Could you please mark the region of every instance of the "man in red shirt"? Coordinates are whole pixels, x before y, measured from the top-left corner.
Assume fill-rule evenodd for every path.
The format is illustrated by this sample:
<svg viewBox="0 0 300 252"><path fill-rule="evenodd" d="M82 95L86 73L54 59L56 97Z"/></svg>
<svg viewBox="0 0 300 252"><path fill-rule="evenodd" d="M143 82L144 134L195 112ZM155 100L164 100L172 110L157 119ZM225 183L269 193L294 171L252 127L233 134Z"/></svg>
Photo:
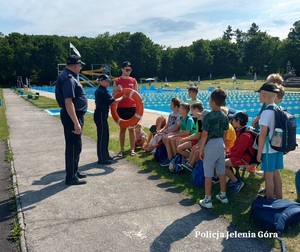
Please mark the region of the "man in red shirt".
<svg viewBox="0 0 300 252"><path fill-rule="evenodd" d="M226 168L225 172L227 177L230 177L226 185L232 187L232 193L237 193L241 190L244 185L244 183L237 178L232 171L231 167L235 167L243 165L246 165L250 163L252 159L251 157L255 157L255 151L252 146L254 141L253 137L251 133L246 131L247 127L248 120L248 116L245 112L237 111L233 116L232 122L233 126L236 130L236 139L234 143L233 147L226 151L227 159L225 160Z"/></svg>
<svg viewBox="0 0 300 252"><path fill-rule="evenodd" d="M116 79L113 85L113 95L119 90L121 90L120 85L122 88L129 88L138 91L138 86L137 82L135 78L130 77L133 67L129 61L125 61L122 64L121 72L122 70L122 75ZM133 99L127 97L118 102L117 112L120 118L127 120L131 118L135 115L136 111L136 105ZM123 156L125 140L126 128L120 127L120 131L119 135L120 139L120 146L121 150L118 154L119 158ZM135 142L134 131L133 127L128 128L129 132L130 148L131 150L130 155L133 156L135 155L134 147L135 149Z"/></svg>

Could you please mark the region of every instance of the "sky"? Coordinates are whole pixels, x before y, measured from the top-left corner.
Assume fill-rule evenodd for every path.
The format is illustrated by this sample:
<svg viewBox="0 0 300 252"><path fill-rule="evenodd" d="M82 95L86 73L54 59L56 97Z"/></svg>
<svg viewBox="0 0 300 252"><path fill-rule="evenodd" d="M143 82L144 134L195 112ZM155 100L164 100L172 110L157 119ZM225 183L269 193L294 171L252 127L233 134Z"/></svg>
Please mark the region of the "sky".
<svg viewBox="0 0 300 252"><path fill-rule="evenodd" d="M44 0L16 0L12 1L0 0L0 31L6 35L16 31L22 34L77 36L95 37L106 32L112 35L121 32L142 32L155 43L165 46L177 47L191 45L194 40L207 39L211 40L222 37L224 32L230 24L234 30L239 29L245 32L249 29L252 23L256 23L261 31L265 31L270 35L284 40L296 21L300 20L300 9L299 0L241 0L237 1L229 0L150 0L111 0L107 1L85 0L62 0L58 1Z"/></svg>

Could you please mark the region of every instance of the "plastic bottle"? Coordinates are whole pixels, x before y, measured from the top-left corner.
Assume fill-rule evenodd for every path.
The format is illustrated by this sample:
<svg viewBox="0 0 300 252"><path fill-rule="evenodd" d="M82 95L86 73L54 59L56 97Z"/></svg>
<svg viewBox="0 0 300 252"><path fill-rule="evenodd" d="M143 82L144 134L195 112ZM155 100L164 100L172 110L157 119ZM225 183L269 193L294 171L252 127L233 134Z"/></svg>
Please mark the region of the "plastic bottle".
<svg viewBox="0 0 300 252"><path fill-rule="evenodd" d="M295 181L296 188L298 200L299 203L300 201L300 169L299 169L296 174Z"/></svg>

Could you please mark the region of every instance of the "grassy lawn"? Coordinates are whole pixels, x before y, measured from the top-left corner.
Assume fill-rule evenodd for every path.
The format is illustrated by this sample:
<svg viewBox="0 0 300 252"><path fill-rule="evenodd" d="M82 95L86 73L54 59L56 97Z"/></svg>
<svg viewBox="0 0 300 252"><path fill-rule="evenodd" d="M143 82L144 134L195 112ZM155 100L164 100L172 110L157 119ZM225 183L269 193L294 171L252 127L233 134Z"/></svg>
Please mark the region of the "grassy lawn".
<svg viewBox="0 0 300 252"><path fill-rule="evenodd" d="M0 107L0 141L6 141L8 138L9 132L9 128L8 128L6 116L5 111L5 105L3 95L3 90L4 89L0 88L0 98L2 102L2 105Z"/></svg>
<svg viewBox="0 0 300 252"><path fill-rule="evenodd" d="M219 184L215 185L212 192L214 208L211 211L223 217L243 231L259 232L259 230L255 225L249 222L250 209L252 201L256 198L258 190L264 186L264 179L253 173L246 172L244 179L245 185L239 194L235 195L228 193L229 204L225 205L218 202L214 197L219 191ZM160 166L158 162L154 160L154 156L141 150L137 150L137 154L134 158L129 155L129 138L127 132L125 147L125 158L131 162L137 165L141 168L156 175L174 187L197 203L204 197L204 188L195 187L191 182L190 177L190 173L186 172L182 174L171 174L167 168ZM284 169L281 173L283 184L283 190L284 198L290 200L294 201L297 197L295 189L295 172ZM283 238L286 243L287 251L300 251L300 226L299 224L284 233ZM120 151L119 142L119 128L112 118L109 118L110 132L110 136L109 149L117 153ZM83 133L95 140L97 136L96 129L93 119L93 114L85 114L85 124ZM42 108L57 108L57 103L53 100L45 97L41 97L37 100L27 100ZM278 241L271 239L265 239L266 242L275 247L280 248ZM143 129L148 133L149 129ZM254 88L259 88L260 84Z"/></svg>

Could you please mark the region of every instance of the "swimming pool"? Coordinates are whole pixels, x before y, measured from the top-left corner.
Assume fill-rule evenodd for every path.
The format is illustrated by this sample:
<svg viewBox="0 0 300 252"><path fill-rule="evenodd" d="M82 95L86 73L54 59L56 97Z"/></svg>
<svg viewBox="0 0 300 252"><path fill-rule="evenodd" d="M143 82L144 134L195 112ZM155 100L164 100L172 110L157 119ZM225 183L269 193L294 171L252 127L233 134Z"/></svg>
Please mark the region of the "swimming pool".
<svg viewBox="0 0 300 252"><path fill-rule="evenodd" d="M142 97L144 104L145 109L169 113L171 112L170 105L170 101L173 97L177 97L184 102L189 98L187 95L187 90L178 88L174 90L158 88L159 89L152 90L141 88L139 91ZM235 110L242 110L248 113L249 119L249 126L252 120L256 117L260 110L261 106L258 93L252 91L232 90L226 90L227 93L226 106ZM300 135L300 92L286 92L283 99L283 107L288 110L295 115L297 123L297 134ZM204 109L209 109L209 99L211 92L207 91L199 90L197 98L203 102ZM94 100L94 93L97 88L84 88L87 95L88 99ZM55 92L55 87L36 87L33 89L49 92ZM112 93L112 88L108 88L109 92Z"/></svg>

